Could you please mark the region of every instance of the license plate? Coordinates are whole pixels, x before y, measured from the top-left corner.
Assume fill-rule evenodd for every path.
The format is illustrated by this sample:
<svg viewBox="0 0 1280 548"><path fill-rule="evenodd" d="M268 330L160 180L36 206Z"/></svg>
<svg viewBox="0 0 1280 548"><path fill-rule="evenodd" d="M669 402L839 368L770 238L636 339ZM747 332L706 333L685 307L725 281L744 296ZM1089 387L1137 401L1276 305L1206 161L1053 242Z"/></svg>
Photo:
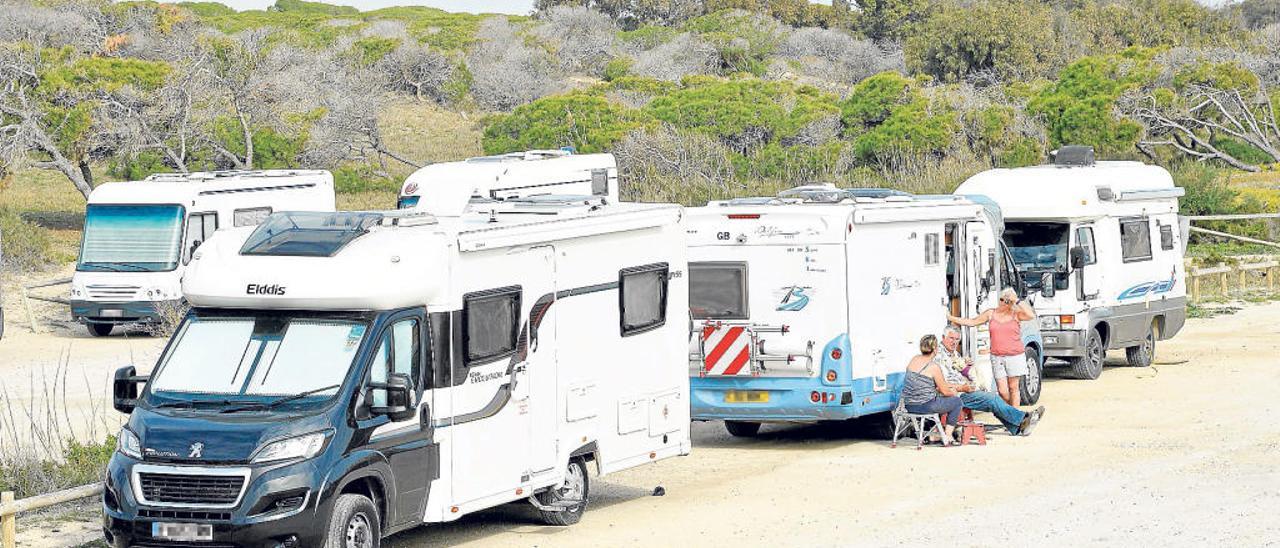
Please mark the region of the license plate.
<svg viewBox="0 0 1280 548"><path fill-rule="evenodd" d="M209 541L213 540L212 524L180 523L158 523L152 523L152 537L180 541Z"/></svg>
<svg viewBox="0 0 1280 548"><path fill-rule="evenodd" d="M123 316L123 309L103 309L101 312L101 316L104 317L118 318Z"/></svg>
<svg viewBox="0 0 1280 548"><path fill-rule="evenodd" d="M769 393L766 391L744 391L730 390L725 393L725 403L767 403L769 400Z"/></svg>

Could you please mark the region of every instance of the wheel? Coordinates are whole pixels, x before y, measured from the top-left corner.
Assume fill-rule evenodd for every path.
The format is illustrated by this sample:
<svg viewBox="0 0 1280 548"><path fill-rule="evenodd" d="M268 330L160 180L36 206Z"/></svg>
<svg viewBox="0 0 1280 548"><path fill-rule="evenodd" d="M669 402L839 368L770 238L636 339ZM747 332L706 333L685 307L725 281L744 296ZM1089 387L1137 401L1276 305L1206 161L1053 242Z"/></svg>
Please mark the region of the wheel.
<svg viewBox="0 0 1280 548"><path fill-rule="evenodd" d="M1086 339L1085 346L1085 356L1073 358L1069 362L1073 373L1078 379L1095 380L1101 375L1105 358L1105 352L1100 334L1097 329L1091 329Z"/></svg>
<svg viewBox="0 0 1280 548"><path fill-rule="evenodd" d="M113 329L113 324L93 323L88 323L86 326L90 334L95 337L105 337L109 335Z"/></svg>
<svg viewBox="0 0 1280 548"><path fill-rule="evenodd" d="M1149 367L1154 361L1156 349L1156 341L1158 338L1158 325L1154 320L1149 328L1147 333L1139 345L1126 348L1126 357L1129 365L1135 367Z"/></svg>
<svg viewBox="0 0 1280 548"><path fill-rule="evenodd" d="M367 497L359 494L347 493L339 496L334 505L332 516L328 525L325 537L325 548L376 548L380 547L381 531L379 515L377 509Z"/></svg>
<svg viewBox="0 0 1280 548"><path fill-rule="evenodd" d="M1043 374L1042 364L1039 353L1034 347L1028 346L1025 351L1028 372L1020 386L1020 400L1025 405L1036 404L1041 394Z"/></svg>
<svg viewBox="0 0 1280 548"><path fill-rule="evenodd" d="M567 467L564 483L558 487L553 487L535 495L541 505L548 506L554 506L564 508L558 511L539 510L541 519L546 525L561 526L569 526L579 522L589 503L589 478L584 460L575 458L570 460Z"/></svg>
<svg viewBox="0 0 1280 548"><path fill-rule="evenodd" d="M735 437L754 437L759 431L761 424L757 422L733 421L725 421L725 427L730 434Z"/></svg>

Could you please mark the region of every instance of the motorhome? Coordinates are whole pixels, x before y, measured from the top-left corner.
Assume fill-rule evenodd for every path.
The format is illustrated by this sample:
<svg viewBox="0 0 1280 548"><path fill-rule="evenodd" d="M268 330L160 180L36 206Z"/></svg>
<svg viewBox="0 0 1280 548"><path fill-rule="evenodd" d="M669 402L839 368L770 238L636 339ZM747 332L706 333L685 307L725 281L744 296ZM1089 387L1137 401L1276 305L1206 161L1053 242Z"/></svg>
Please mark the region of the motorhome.
<svg viewBox="0 0 1280 548"><path fill-rule="evenodd" d="M1004 240L1032 290L1042 294L1036 303L1047 356L1064 360L1078 378L1095 379L1101 375L1106 349L1125 349L1128 364L1148 367L1154 359L1156 342L1176 335L1185 323L1186 292L1184 263L1185 235L1178 218L1178 198L1184 194L1164 168L1135 162L1094 161L1091 148L1063 147L1050 165L1010 169L997 169L979 173L958 187L955 194L988 196L1004 210L1006 225Z"/></svg>
<svg viewBox="0 0 1280 548"><path fill-rule="evenodd" d="M335 211L335 196L332 175L326 171L302 170L264 170L155 174L141 181L105 183L94 189L88 200L80 255L70 289L70 304L73 319L86 325L92 336L106 336L118 325L157 323L170 311L180 311L183 298L180 285L185 268L197 248L221 228L255 226L275 210Z"/></svg>
<svg viewBox="0 0 1280 548"><path fill-rule="evenodd" d="M1018 285L997 233L999 216L996 210L965 198L879 194L812 184L783 192L776 197L733 199L689 210L690 309L694 324L690 344L690 376L693 419L724 420L731 435L755 435L762 422L841 420L890 411L910 357L918 354L918 339L926 333L941 333L948 313L970 316L995 305L1002 284ZM980 383L990 386L989 333L983 328L965 328L963 352L975 358ZM1039 342L1029 329L1026 340L1029 364L1036 377L1026 388L1025 401L1039 399Z"/></svg>
<svg viewBox="0 0 1280 548"><path fill-rule="evenodd" d="M589 463L601 475L691 452L687 371L687 281L682 208L673 205L610 203L598 196L514 196L480 208L469 203L475 188L463 188L413 209L385 212L275 213L259 227L221 232L197 251L182 286L193 308L147 378L128 367L117 372L115 407L131 414L106 474L104 504L107 540L114 546L378 546L380 537L425 523L448 522L494 505L528 500L547 524L566 525L579 521L590 500Z"/></svg>
<svg viewBox="0 0 1280 548"><path fill-rule="evenodd" d="M532 150L507 154L472 158L460 161L431 164L416 171L403 183L398 202L398 208L412 208L434 199L437 189L462 187L486 189L472 197L479 203L501 200L516 196L525 197L536 195L589 195L602 197L611 202L618 202L617 166L613 154L575 154L566 150Z"/></svg>

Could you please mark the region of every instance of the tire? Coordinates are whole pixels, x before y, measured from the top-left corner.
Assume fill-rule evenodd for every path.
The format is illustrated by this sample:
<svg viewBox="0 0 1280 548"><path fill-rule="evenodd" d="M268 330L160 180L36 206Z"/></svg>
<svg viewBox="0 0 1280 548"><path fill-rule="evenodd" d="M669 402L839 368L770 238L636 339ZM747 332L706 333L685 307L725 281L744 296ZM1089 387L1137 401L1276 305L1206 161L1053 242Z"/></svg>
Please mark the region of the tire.
<svg viewBox="0 0 1280 548"><path fill-rule="evenodd" d="M87 329L91 336L96 337L107 337L112 331L114 326L112 324L94 323L86 324Z"/></svg>
<svg viewBox="0 0 1280 548"><path fill-rule="evenodd" d="M1074 376L1079 379L1094 380L1100 377L1105 359L1105 351L1100 334L1097 329L1091 329L1086 339L1085 346L1085 356L1073 358L1069 361Z"/></svg>
<svg viewBox="0 0 1280 548"><path fill-rule="evenodd" d="M874 439L887 440L892 440L895 427L892 411L884 413L879 413L860 419L867 422L865 422L867 434Z"/></svg>
<svg viewBox="0 0 1280 548"><path fill-rule="evenodd" d="M348 493L339 496L335 502L332 514L326 530L324 548L379 548L381 538L381 526L378 510L368 498L360 494Z"/></svg>
<svg viewBox="0 0 1280 548"><path fill-rule="evenodd" d="M760 430L761 424L758 422L732 421L725 420L724 425L731 436L748 438L756 436Z"/></svg>
<svg viewBox="0 0 1280 548"><path fill-rule="evenodd" d="M1154 361L1156 350L1156 343L1159 333L1159 329L1157 323L1153 320L1146 335L1139 345L1126 348L1126 357L1129 365L1135 367L1149 367Z"/></svg>
<svg viewBox="0 0 1280 548"><path fill-rule="evenodd" d="M535 495L541 505L550 506L566 500L580 500L578 504L560 511L539 510L540 518L543 523L553 526L569 526L579 522L589 503L590 484L585 461L576 457L567 464L565 481L561 486L553 487Z"/></svg>
<svg viewBox="0 0 1280 548"><path fill-rule="evenodd" d="M1020 401L1025 405L1032 405L1038 402L1041 394L1043 383L1043 370L1042 361L1038 352L1034 347L1028 346L1025 351L1028 369L1028 373L1020 384Z"/></svg>

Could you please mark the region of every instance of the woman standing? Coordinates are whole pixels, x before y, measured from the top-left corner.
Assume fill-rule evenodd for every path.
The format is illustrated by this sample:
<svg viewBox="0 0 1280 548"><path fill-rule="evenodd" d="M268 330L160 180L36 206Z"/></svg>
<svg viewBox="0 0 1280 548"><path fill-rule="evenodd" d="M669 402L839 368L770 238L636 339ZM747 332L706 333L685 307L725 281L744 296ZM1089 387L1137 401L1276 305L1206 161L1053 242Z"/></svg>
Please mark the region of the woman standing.
<svg viewBox="0 0 1280 548"><path fill-rule="evenodd" d="M948 315L949 321L962 326L973 327L988 322L991 341L991 358L994 379L998 393L1009 405L1016 407L1020 405L1020 391L1019 386L1022 378L1029 373L1020 331L1020 322L1036 319L1034 311L1026 301L1020 302L1015 291L1011 288L1005 287L999 294L999 305L993 309L987 309L975 318L964 318Z"/></svg>
<svg viewBox="0 0 1280 548"><path fill-rule="evenodd" d="M937 353L938 342L936 336L931 334L923 336L919 343L920 355L912 358L907 367L907 371L901 395L906 411L910 413L923 414L946 414L943 445L954 445L954 431L960 417L963 404L956 388L947 382L939 365L934 359ZM966 391L972 388L961 388Z"/></svg>

